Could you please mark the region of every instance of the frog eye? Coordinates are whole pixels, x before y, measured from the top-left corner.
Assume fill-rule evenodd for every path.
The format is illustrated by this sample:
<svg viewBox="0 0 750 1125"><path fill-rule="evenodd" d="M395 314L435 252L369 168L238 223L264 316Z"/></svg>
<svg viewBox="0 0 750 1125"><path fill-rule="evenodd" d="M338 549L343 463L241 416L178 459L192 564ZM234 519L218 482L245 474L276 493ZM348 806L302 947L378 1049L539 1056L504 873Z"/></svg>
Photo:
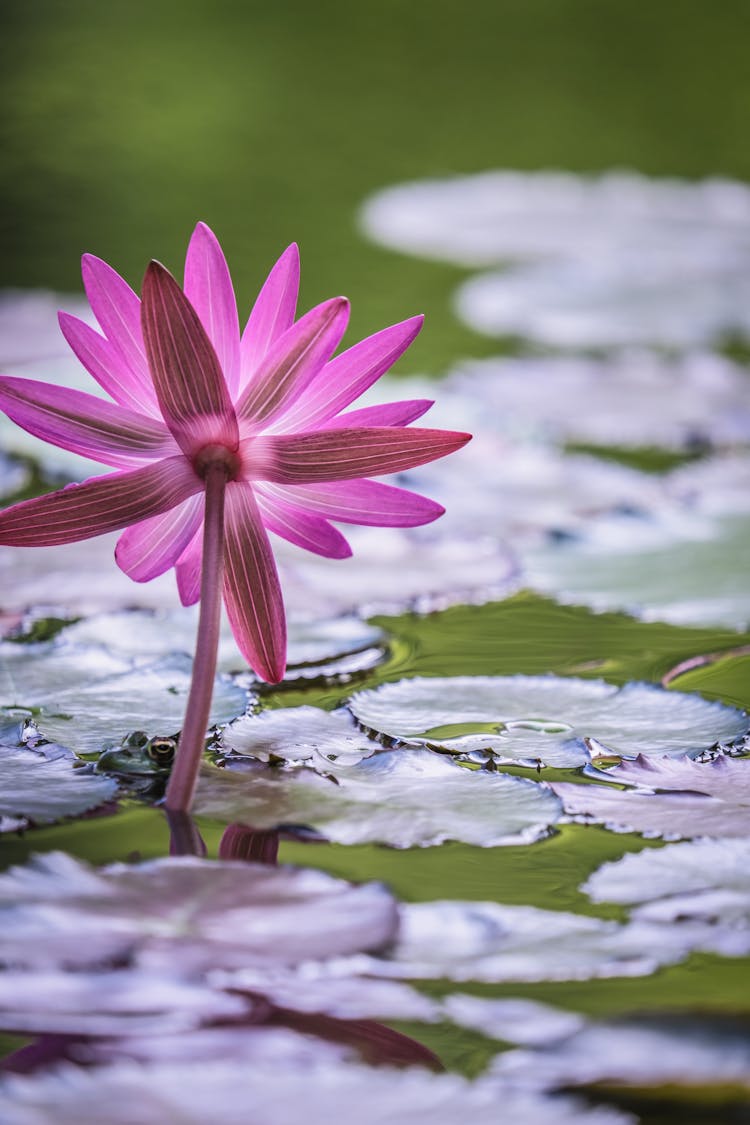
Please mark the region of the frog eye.
<svg viewBox="0 0 750 1125"><path fill-rule="evenodd" d="M148 734L142 731L133 731L123 741L123 748L135 749L136 750L142 749L148 744Z"/></svg>
<svg viewBox="0 0 750 1125"><path fill-rule="evenodd" d="M154 760L160 762L167 762L172 760L176 746L175 740L171 738L153 738L150 743L147 751L149 756Z"/></svg>

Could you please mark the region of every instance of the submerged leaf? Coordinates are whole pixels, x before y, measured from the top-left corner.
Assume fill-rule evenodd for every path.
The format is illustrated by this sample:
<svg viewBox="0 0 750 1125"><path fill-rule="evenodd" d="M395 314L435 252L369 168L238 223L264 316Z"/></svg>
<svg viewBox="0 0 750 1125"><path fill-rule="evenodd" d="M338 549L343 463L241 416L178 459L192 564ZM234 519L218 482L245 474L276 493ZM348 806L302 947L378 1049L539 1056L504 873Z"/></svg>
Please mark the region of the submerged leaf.
<svg viewBox="0 0 750 1125"><path fill-rule="evenodd" d="M451 839L484 847L530 843L546 835L561 813L558 801L548 789L534 782L510 776L470 771L430 751L386 751L351 765L331 762L325 777L306 768L285 772L233 761L223 770L205 768L200 778L195 805L196 814L226 821L241 821L260 829L293 823L312 826L334 843L351 844L377 842L400 848L437 845Z"/></svg>
<svg viewBox="0 0 750 1125"><path fill-rule="evenodd" d="M419 746L437 745L457 755L488 751L501 761L536 760L555 766L582 765L590 759L587 746L594 739L600 754L635 755L698 755L718 741L743 737L750 728L750 719L744 712L686 693L673 692L645 683L631 683L621 688L604 682L551 675L514 677L412 678L356 693L348 703L356 719L367 729Z"/></svg>

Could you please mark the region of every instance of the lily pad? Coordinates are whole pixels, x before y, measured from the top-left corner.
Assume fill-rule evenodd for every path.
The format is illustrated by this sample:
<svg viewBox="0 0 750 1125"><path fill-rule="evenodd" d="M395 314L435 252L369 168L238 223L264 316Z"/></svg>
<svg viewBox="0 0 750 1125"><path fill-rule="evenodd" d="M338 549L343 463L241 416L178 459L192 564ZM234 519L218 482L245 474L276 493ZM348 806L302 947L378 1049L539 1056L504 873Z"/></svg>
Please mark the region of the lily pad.
<svg viewBox="0 0 750 1125"><path fill-rule="evenodd" d="M313 959L377 949L392 939L396 928L396 906L387 891L376 883L356 887L318 871L173 857L133 866L117 864L97 870L58 851L41 856L25 867L15 867L0 876L0 913L6 963L21 968L96 967L125 957L145 970L188 973L213 968L235 968L252 965L290 965Z"/></svg>
<svg viewBox="0 0 750 1125"><path fill-rule="evenodd" d="M565 542L526 552L522 561L529 584L566 602L587 605L597 610L623 609L649 621L664 621L676 624L727 626L740 629L750 622L750 592L747 581L747 559L750 548L750 518L747 514L718 518L708 536L690 542L680 539L644 545L632 540L632 521L607 526L605 536Z"/></svg>
<svg viewBox="0 0 750 1125"><path fill-rule="evenodd" d="M303 1114L309 1125L323 1125L334 1120L353 1119L360 1125L377 1125L397 1121L428 1121L433 1125L453 1125L464 1118L476 1125L497 1125L499 1104L505 1117L517 1125L635 1125L635 1118L614 1109L589 1107L573 1098L547 1096L534 1091L518 1090L497 1080L480 1079L470 1082L456 1074L431 1074L418 1067L400 1070L323 1062L306 1066L268 1066L267 1058L254 1065L251 1060L207 1062L203 1065L122 1063L88 1069L66 1067L43 1075L7 1077L0 1087L0 1114L7 1125L36 1125L53 1119L58 1125L74 1125L93 1116L114 1125L162 1125L166 1121L178 1121L183 1125L203 1125L208 1120L220 1120L222 1125L247 1125L250 1106L253 1121L269 1125L286 1125Z"/></svg>
<svg viewBox="0 0 750 1125"><path fill-rule="evenodd" d="M0 743L0 832L15 830L26 826L31 822L35 824L50 823L69 816L76 816L98 807L116 795L117 783L111 779L93 775L75 767L76 761L73 753L49 754L49 747L40 747L38 751L26 746Z"/></svg>
<svg viewBox="0 0 750 1125"><path fill-rule="evenodd" d="M562 1010L537 1001L526 999L493 999L460 993L446 996L443 1002L443 1011L446 1017L455 1024L473 1029L491 1038L525 1046L537 1047L557 1042L568 1037L585 1026L587 1021L580 1014Z"/></svg>
<svg viewBox="0 0 750 1125"><path fill-rule="evenodd" d="M701 762L685 758L651 760L641 757L606 771L589 771L589 777L638 787L627 791L604 785L552 784L551 788L561 797L567 814L592 820L623 832L632 831L675 838L712 837L750 837L750 761L719 755L709 761Z"/></svg>
<svg viewBox="0 0 750 1125"><path fill-rule="evenodd" d="M277 758L289 762L310 761L321 773L331 768L331 762L354 763L382 748L378 744L358 730L347 711L327 712L312 706L263 711L258 714L242 716L224 729L218 742L222 751L250 757L262 762Z"/></svg>
<svg viewBox="0 0 750 1125"><path fill-rule="evenodd" d="M386 684L353 694L348 707L365 729L418 746L438 746L459 756L485 752L504 762L537 761L556 766L573 766L587 763L591 747L597 756L698 755L717 742L742 738L750 728L750 718L743 712L692 694L668 691L647 683L633 683L620 687L600 681L550 675L548 676L414 678Z"/></svg>
<svg viewBox="0 0 750 1125"><path fill-rule="evenodd" d="M171 735L181 728L190 681L191 661L186 656L175 656L137 665L102 648L59 647L54 643L45 645L0 645L0 712L25 710L43 737L69 747L80 753L93 753L118 743L129 731L142 730L152 735ZM220 678L215 685L211 714L211 723L225 722L243 712L247 703L246 692L230 682Z"/></svg>
<svg viewBox="0 0 750 1125"><path fill-rule="evenodd" d="M548 789L536 783L511 776L472 771L430 751L385 751L352 765L331 762L326 777L304 767L289 772L232 760L225 769L205 768L200 777L195 806L195 814L225 821L240 821L261 829L292 823L312 826L332 842L344 844L383 843L398 848L435 846L451 839L484 847L530 843L546 835L561 813L558 800Z"/></svg>
<svg viewBox="0 0 750 1125"><path fill-rule="evenodd" d="M750 955L750 839L718 839L671 844L663 848L628 854L620 860L604 864L590 876L582 888L594 902L615 902L633 907L632 916L649 922L664 924L672 933L689 924L703 925L703 935L697 947L735 956Z"/></svg>

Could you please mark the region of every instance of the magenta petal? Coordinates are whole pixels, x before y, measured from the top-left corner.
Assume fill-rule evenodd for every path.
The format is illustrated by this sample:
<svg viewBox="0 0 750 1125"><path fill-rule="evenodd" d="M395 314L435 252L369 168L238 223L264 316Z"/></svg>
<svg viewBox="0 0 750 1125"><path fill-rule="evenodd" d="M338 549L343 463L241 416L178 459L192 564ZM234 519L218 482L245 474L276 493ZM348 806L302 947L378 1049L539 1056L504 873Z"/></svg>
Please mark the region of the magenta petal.
<svg viewBox="0 0 750 1125"><path fill-rule="evenodd" d="M215 351L197 314L170 273L157 262L150 262L144 279L142 301L143 333L157 396L166 423L183 451L190 456L194 454L204 445L217 444L236 449L238 441L237 419Z"/></svg>
<svg viewBox="0 0 750 1125"><path fill-rule="evenodd" d="M251 486L235 482L227 485L225 515L225 558L224 597L228 616L235 639L244 657L259 676L271 683L280 682L284 675L286 659L286 627L282 595L273 554Z"/></svg>
<svg viewBox="0 0 750 1125"><path fill-rule="evenodd" d="M330 358L341 339L348 323L349 305L345 298L334 298L312 309L276 340L241 397L237 404L237 414L242 419L267 425L306 389Z"/></svg>
<svg viewBox="0 0 750 1125"><path fill-rule="evenodd" d="M0 513L0 543L18 546L46 546L78 541L121 528L168 510L202 489L203 485L184 458L180 456L163 460L135 470L111 473L10 507Z"/></svg>
<svg viewBox="0 0 750 1125"><path fill-rule="evenodd" d="M58 316L61 330L67 342L80 362L112 399L121 405L140 413L144 412L161 417L150 376L144 378L142 372L133 370L116 347L80 319L62 311Z"/></svg>
<svg viewBox="0 0 750 1125"><path fill-rule="evenodd" d="M259 486L255 492L265 528L295 545L324 557L341 559L351 556L352 550L345 537L324 518L300 507L292 498L273 493L264 486Z"/></svg>
<svg viewBox="0 0 750 1125"><path fill-rule="evenodd" d="M299 253L297 245L293 243L283 253L272 269L257 298L242 336L240 348L240 362L241 374L240 389L243 390L276 340L294 323L299 286L300 270Z"/></svg>
<svg viewBox="0 0 750 1125"><path fill-rule="evenodd" d="M423 416L434 404L434 400L417 399L366 407L339 415L319 425L316 429L324 430L361 427L405 426Z"/></svg>
<svg viewBox="0 0 750 1125"><path fill-rule="evenodd" d="M151 382L141 326L141 303L137 295L118 273L105 262L89 253L82 257L82 274L85 290L91 307L106 337L117 350L134 376L142 383L147 385Z"/></svg>
<svg viewBox="0 0 750 1125"><path fill-rule="evenodd" d="M127 528L119 538L115 551L115 559L119 567L133 580L139 582L149 581L174 566L200 527L203 519L204 495L196 495L171 510L144 520Z"/></svg>
<svg viewBox="0 0 750 1125"><path fill-rule="evenodd" d="M202 222L197 224L188 248L185 267L184 292L201 320L215 351L230 393L237 392L240 367L239 328L236 301L229 270L218 240L208 226Z"/></svg>
<svg viewBox="0 0 750 1125"><path fill-rule="evenodd" d="M280 499L284 499L331 520L361 525L407 527L418 526L432 522L444 513L444 508L436 502L416 493L379 482L363 479L284 487L265 484L264 489Z"/></svg>
<svg viewBox="0 0 750 1125"><path fill-rule="evenodd" d="M301 484L375 476L396 472L437 459L457 450L470 440L471 435L458 432L415 428L373 428L332 430L290 435L259 436L252 441L252 448L259 478L283 484Z"/></svg>
<svg viewBox="0 0 750 1125"><path fill-rule="evenodd" d="M423 316L417 316L389 327L361 341L331 361L325 368L303 399L297 400L283 416L283 432L313 429L322 421L326 421L347 407L384 374L396 361L413 341L423 325Z"/></svg>
<svg viewBox="0 0 750 1125"><path fill-rule="evenodd" d="M85 393L32 380L10 377L0 377L0 407L15 423L42 440L117 468L128 468L140 465L146 460L156 460L177 454L178 450L173 439L162 422Z"/></svg>
<svg viewBox="0 0 750 1125"><path fill-rule="evenodd" d="M176 579L181 602L185 607L199 602L201 589L202 559L202 529L199 529L183 552L175 566Z"/></svg>

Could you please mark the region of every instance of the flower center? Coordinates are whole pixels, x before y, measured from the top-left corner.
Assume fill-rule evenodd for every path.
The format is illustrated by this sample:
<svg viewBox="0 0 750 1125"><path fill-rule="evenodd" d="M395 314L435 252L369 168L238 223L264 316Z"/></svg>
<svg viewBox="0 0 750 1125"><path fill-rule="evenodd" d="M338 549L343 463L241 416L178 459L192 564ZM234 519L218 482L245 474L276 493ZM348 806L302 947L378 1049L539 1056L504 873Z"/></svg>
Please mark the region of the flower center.
<svg viewBox="0 0 750 1125"><path fill-rule="evenodd" d="M231 450L222 444L208 444L200 449L193 459L193 467L198 476L205 479L209 470L212 466L222 466L226 472L227 480L234 480L239 473L241 461L238 452Z"/></svg>

